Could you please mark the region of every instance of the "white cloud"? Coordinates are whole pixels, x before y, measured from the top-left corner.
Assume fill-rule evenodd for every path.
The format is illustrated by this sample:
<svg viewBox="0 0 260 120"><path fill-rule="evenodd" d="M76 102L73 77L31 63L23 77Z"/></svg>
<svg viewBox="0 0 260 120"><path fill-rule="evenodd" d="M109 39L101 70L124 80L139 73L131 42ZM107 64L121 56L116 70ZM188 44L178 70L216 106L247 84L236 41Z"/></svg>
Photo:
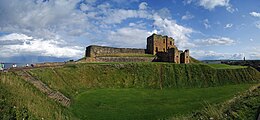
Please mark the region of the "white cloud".
<svg viewBox="0 0 260 120"><path fill-rule="evenodd" d="M1 0L0 3L0 28L1 32L14 33L10 35L1 37L2 41L1 42L0 50L2 54L0 56L16 55L21 54L27 54L48 56L63 57L83 56L84 47L90 44L95 44L110 45L120 47L140 47L144 48L146 44L146 37L155 32L173 37L176 41L177 45L182 48L192 46L194 45L189 42L190 35L193 31L192 29L176 23L176 22L171 16L170 10L166 8L163 8L159 10L148 10L148 4L144 2L139 4L139 9L129 9L115 8L108 2L97 2L97 0L84 0L86 1L78 0L52 0L44 2L41 0L30 1L12 0L14 1L6 0ZM119 24L130 18L136 18L140 21L144 19L150 21L150 25L154 28L151 32L145 29L150 26L143 22L135 22L129 23L129 27L123 27ZM118 3L127 2L127 0L113 0ZM133 2L137 2L139 0L130 0ZM74 43L76 44L69 45L69 43Z"/></svg>
<svg viewBox="0 0 260 120"><path fill-rule="evenodd" d="M9 41L16 40L29 40L33 38L28 36L27 36L23 34L13 33L12 34L4 35L5 36L0 36L0 41L6 41L11 40Z"/></svg>
<svg viewBox="0 0 260 120"><path fill-rule="evenodd" d="M192 50L190 54L195 58L202 60L219 60L223 59L221 60L225 59L240 60L244 58L245 54L243 53L221 53L209 50L208 51L202 50Z"/></svg>
<svg viewBox="0 0 260 120"><path fill-rule="evenodd" d="M232 24L225 24L227 25L223 28L230 28L234 25Z"/></svg>
<svg viewBox="0 0 260 120"><path fill-rule="evenodd" d="M207 29L211 27L210 23L208 19L204 19L203 22L204 27Z"/></svg>
<svg viewBox="0 0 260 120"><path fill-rule="evenodd" d="M70 31L74 29L83 29L88 27L92 27L93 25L89 23L85 19L87 15L82 13L75 9L75 6L79 0L66 0L68 1L59 0L44 2L38 2L36 3L32 1L26 1L14 0L11 2L8 0L2 0L0 3L0 8L4 10L0 10L0 26L2 31L8 32L13 33L11 32L24 33L33 36L40 36L44 38L50 38L55 37L57 31L65 33L65 32Z"/></svg>
<svg viewBox="0 0 260 120"><path fill-rule="evenodd" d="M163 34L170 36L174 38L178 47L183 48L195 47L193 46L195 45L189 42L189 37L192 32L195 32L190 28L188 28L180 25L176 23L176 21L169 19L164 19L159 16L160 15L155 14L154 17L154 26L155 26L159 29L158 33Z"/></svg>
<svg viewBox="0 0 260 120"><path fill-rule="evenodd" d="M231 13L236 12L234 11L238 11L238 8L234 9L230 3L226 8L227 11Z"/></svg>
<svg viewBox="0 0 260 120"><path fill-rule="evenodd" d="M205 39L195 40L195 44L196 43L199 45L203 45L201 46L205 45L207 46L218 45L231 45L235 43L235 40L225 37L219 37L215 38L209 38Z"/></svg>
<svg viewBox="0 0 260 120"><path fill-rule="evenodd" d="M229 6L229 0L199 0L199 5L202 6L206 9L212 10L213 9L218 6L222 6L226 7Z"/></svg>
<svg viewBox="0 0 260 120"><path fill-rule="evenodd" d="M24 34L12 33L14 34L11 34L3 36L0 37L0 40L4 40L13 41L19 40L22 41L22 44L17 44L15 43L2 46L0 46L0 50L3 52L0 52L0 56L3 57L11 57L21 55L29 55L48 56L56 57L61 58L59 57L71 58L75 57L78 58L82 56L83 54L83 50L84 48L76 46L68 46L66 42L61 40L47 40L30 37Z"/></svg>
<svg viewBox="0 0 260 120"><path fill-rule="evenodd" d="M183 17L182 15L182 20L188 20L194 18L194 16L188 12L186 12L186 13Z"/></svg>
<svg viewBox="0 0 260 120"><path fill-rule="evenodd" d="M91 5L83 3L81 3L80 6L80 10L84 11L93 10L95 8L91 6Z"/></svg>
<svg viewBox="0 0 260 120"><path fill-rule="evenodd" d="M114 45L122 47L128 47L141 48L145 48L146 42L146 40L147 36L152 35L147 31L142 29L132 28L122 28L115 31L110 32L108 39L109 41L106 42L113 43L114 43Z"/></svg>
<svg viewBox="0 0 260 120"><path fill-rule="evenodd" d="M109 13L107 15L104 19L104 22L108 24L111 24L120 23L124 20L128 19L129 18L147 18L147 19L151 17L151 16L147 11L141 10L131 10L119 9L115 9L113 10Z"/></svg>
<svg viewBox="0 0 260 120"><path fill-rule="evenodd" d="M143 10L147 9L148 4L145 2L143 2L139 4L139 9Z"/></svg>
<svg viewBox="0 0 260 120"><path fill-rule="evenodd" d="M260 19L260 13L256 12L252 12L248 14L252 15L250 16L259 17Z"/></svg>
<svg viewBox="0 0 260 120"><path fill-rule="evenodd" d="M145 23L142 21L137 21L139 22L131 23L133 22L129 23L129 27L137 28L141 29L139 28L144 29L146 28L146 23Z"/></svg>
<svg viewBox="0 0 260 120"><path fill-rule="evenodd" d="M185 0L184 4L188 4L195 3L199 6L201 6L206 9L211 10L212 10L217 7L226 7L226 10L231 13L235 12L233 11L238 11L238 10L233 8L231 4L230 3L229 4L230 0Z"/></svg>
<svg viewBox="0 0 260 120"><path fill-rule="evenodd" d="M260 47L258 46L256 47L250 47L250 50L248 51L249 57L249 59L260 59Z"/></svg>
<svg viewBox="0 0 260 120"><path fill-rule="evenodd" d="M159 15L160 15L161 18L166 19L164 18L170 19L171 17L171 13L169 9L167 8L163 8L161 9L155 13Z"/></svg>

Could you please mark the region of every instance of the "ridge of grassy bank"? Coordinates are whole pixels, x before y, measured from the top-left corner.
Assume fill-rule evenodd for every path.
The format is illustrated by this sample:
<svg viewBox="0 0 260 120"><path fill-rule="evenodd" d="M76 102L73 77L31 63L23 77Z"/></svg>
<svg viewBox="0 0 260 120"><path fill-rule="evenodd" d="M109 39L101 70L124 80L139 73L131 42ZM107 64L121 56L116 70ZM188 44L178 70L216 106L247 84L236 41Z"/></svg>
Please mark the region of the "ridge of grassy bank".
<svg viewBox="0 0 260 120"><path fill-rule="evenodd" d="M217 119L228 120L232 119L239 120L246 120L244 119L253 120L257 120L257 117L260 117L260 84L256 84L258 85L255 85L246 91L241 93L237 95L231 99L227 101L220 104L214 105L207 103L206 107L202 110L196 113L189 118L190 119Z"/></svg>
<svg viewBox="0 0 260 120"><path fill-rule="evenodd" d="M118 89L123 91L128 90L133 90L128 94L144 90L148 96L154 92L159 90L163 94L165 93L170 94L176 90L181 89L196 89L200 92L200 88L207 89L203 87L217 87L228 86L231 84L240 84L241 86L238 91L246 89L248 83L254 83L260 80L259 72L250 67L230 66L213 65L213 66L202 64L183 64L161 63L82 63L78 64L68 64L62 67L39 68L30 70L29 73L45 83L51 88L61 92L72 99L72 105L77 104L77 96L83 94L88 91L92 92L101 91L101 93L109 96L113 94L113 89ZM19 119L55 119L59 120L68 119L77 119L78 117L71 108L65 108L50 99L31 85L20 78L17 74L11 72L9 73L0 73L0 111L4 111L5 118L9 119L13 117ZM220 99L227 99L232 95L231 94L222 97L214 99L215 95L212 94L210 98L205 99L213 102L211 103L221 102ZM159 99L158 104L160 105L163 100L159 94L155 94L155 98L147 99L148 100ZM172 113L162 115L165 113L161 112L159 116L164 117L171 116ZM231 92L233 89L232 96L237 91L230 86ZM193 100L192 96L195 93L189 92L191 98L189 99ZM166 94L166 105L171 104L171 102L167 103L168 97ZM106 90L112 90L110 94L106 94ZM161 107L167 111L167 106L159 106ZM103 104L97 104L98 107L104 107Z"/></svg>
<svg viewBox="0 0 260 120"><path fill-rule="evenodd" d="M0 119L6 120L13 119L21 120L23 119L27 120L44 119L51 119L64 120L73 118L67 109L58 104L50 99L45 95L39 91L30 84L21 79L20 77L13 73L0 73Z"/></svg>
<svg viewBox="0 0 260 120"><path fill-rule="evenodd" d="M224 85L229 84L250 83L255 82L260 80L260 76L258 71L253 68L249 67L230 67L230 70L226 65L224 69L217 69L207 65L203 64L182 64L160 63L81 63L79 64L75 64L67 65L61 68L54 68L34 69L30 71L32 75L46 83L51 88L62 92L71 97L79 93L88 89L97 88L160 88L174 88L197 87L206 87Z"/></svg>

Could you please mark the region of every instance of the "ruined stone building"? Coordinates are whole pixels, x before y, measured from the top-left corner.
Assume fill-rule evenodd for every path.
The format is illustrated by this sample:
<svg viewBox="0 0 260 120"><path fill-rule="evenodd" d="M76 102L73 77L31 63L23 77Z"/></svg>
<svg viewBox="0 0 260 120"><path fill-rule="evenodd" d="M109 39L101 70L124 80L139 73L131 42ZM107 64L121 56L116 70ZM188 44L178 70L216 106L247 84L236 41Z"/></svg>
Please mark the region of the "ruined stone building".
<svg viewBox="0 0 260 120"><path fill-rule="evenodd" d="M159 60L158 61L168 62L181 63L189 63L189 50L181 51L176 47L174 43L174 39L171 37L154 34L147 38L147 46L146 50L147 54L153 54L157 56Z"/></svg>
<svg viewBox="0 0 260 120"><path fill-rule="evenodd" d="M117 48L101 46L92 45L87 47L85 57L86 57L86 61L107 62L150 62L154 61L161 62L171 62L179 64L180 63L189 63L189 58L190 60L189 54L189 50L181 51L175 46L174 42L175 42L173 38L166 36L159 35L155 34L153 34L147 38L147 44L146 49L123 48ZM153 56L155 57L146 57L145 54L155 55Z"/></svg>

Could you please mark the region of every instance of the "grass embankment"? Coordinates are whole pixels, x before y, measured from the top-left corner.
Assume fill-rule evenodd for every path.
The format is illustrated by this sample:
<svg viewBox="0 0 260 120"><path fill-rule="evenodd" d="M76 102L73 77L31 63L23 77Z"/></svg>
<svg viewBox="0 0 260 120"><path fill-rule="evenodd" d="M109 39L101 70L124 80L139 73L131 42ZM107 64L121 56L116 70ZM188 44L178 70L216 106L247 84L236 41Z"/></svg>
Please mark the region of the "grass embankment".
<svg viewBox="0 0 260 120"><path fill-rule="evenodd" d="M241 92L246 90L252 85L248 84L242 84L238 85L231 85L218 87L202 88L176 89L164 89L162 90L156 89L98 89L90 90L82 93L76 97L71 109L76 116L81 119L98 120L104 119L111 120L124 120L128 119L133 120L142 120L147 119L152 120L156 120L164 118L169 118L169 116L174 116L191 114L192 111L202 109L205 102L212 104L220 103L225 101L233 97L237 92Z"/></svg>
<svg viewBox="0 0 260 120"><path fill-rule="evenodd" d="M6 120L13 119L19 119L17 120L28 119L30 120L35 119L53 119L62 120L72 118L72 117L68 110L60 105L51 100L45 95L36 89L30 84L24 81L18 76L12 73L1 73L0 71L0 119Z"/></svg>
<svg viewBox="0 0 260 120"><path fill-rule="evenodd" d="M190 63L202 63L202 62L190 56Z"/></svg>
<svg viewBox="0 0 260 120"><path fill-rule="evenodd" d="M114 111L113 105L118 105L118 111L125 107L123 113L128 116L127 111L131 111L135 119L148 117L150 113L155 114L160 117L165 117L177 114L185 114L187 111L201 108L198 101L204 99L212 103L217 103L228 99L237 92L242 91L248 86L244 83L256 82L260 77L258 71L250 67L231 69L227 68L223 69L216 69L207 65L201 64L181 64L159 63L86 63L80 64L69 64L63 67L55 68L44 68L34 69L30 71L32 75L45 83L51 88L61 92L72 99L72 108L67 109L61 106L57 103L51 100L28 83L25 82L18 76L12 73L1 74L1 79L0 86L3 86L0 95L5 97L0 98L3 102L3 106L10 106L6 111L11 111L15 110L14 116L28 116L32 119L36 118L39 119L74 119L72 112L79 116L84 111L89 111L88 107L94 110L101 112L107 110L104 116L111 117L115 117L108 114L120 115ZM241 84L240 88L229 86L229 84ZM201 87L209 87L212 86L218 86L215 88L204 88L200 90ZM176 112L175 106L179 106L180 112ZM82 104L82 107L76 107L82 102L87 104ZM228 85L228 88L222 88L221 85ZM195 97L205 94L204 98ZM94 101L101 98L100 103ZM144 117L138 112L143 111ZM151 104L148 104L152 106L147 106L146 102ZM192 107L187 109L188 105ZM16 117L20 119L25 117ZM158 107L158 111L154 108ZM10 112L2 112L5 114ZM86 107L86 110L81 109ZM207 93L208 90L212 92ZM91 105L91 99L93 104ZM186 103L182 106L180 105Z"/></svg>
<svg viewBox="0 0 260 120"><path fill-rule="evenodd" d="M247 66L231 65L223 64L206 64L213 68L218 69L234 69L247 68Z"/></svg>
<svg viewBox="0 0 260 120"><path fill-rule="evenodd" d="M236 120L252 120L257 119L258 115L260 119L260 84L257 85L252 87L248 90L247 91L237 95L233 98L232 99L225 102L217 105L207 104L206 108L205 108L199 112L195 113L193 116L186 119L208 119L227 120L233 119Z"/></svg>
<svg viewBox="0 0 260 120"><path fill-rule="evenodd" d="M248 83L257 81L260 77L259 72L254 69L250 67L237 69L216 69L204 64L181 64L159 63L93 63L89 64L83 63L82 64L68 65L62 68L53 68L37 69L31 70L31 74L44 82L52 88L56 90L60 91L68 96L72 97L83 91L94 88L177 88L202 87L217 86L229 84Z"/></svg>

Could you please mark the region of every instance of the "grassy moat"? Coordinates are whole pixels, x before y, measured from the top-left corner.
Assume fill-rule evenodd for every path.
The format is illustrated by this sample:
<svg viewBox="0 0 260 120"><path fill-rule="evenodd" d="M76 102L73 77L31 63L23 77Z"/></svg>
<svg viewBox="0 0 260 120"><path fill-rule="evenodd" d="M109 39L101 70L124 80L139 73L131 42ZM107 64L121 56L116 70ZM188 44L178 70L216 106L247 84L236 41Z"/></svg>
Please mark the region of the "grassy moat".
<svg viewBox="0 0 260 120"><path fill-rule="evenodd" d="M139 120L149 119L150 120L156 120L164 118L168 118L180 115L186 115L190 114L194 111L200 110L205 107L206 103L215 104L220 103L232 98L236 94L239 92L242 92L248 89L252 85L248 84L242 84L238 85L229 85L217 87L201 88L177 89L162 89L164 90L156 89L100 89L90 90L82 93L75 98L75 103L71 105L71 110L78 118L86 120L87 119L92 120L97 119L95 120L107 119L116 120L114 119L120 120L124 119Z"/></svg>
<svg viewBox="0 0 260 120"><path fill-rule="evenodd" d="M251 67L222 65L223 64L213 64L209 65L203 64L182 64L160 63L80 63L78 64L69 64L62 67L44 68L33 69L28 72L34 77L40 80L55 91L59 91L71 99L71 105L68 107L63 107L58 103L50 99L30 84L26 82L18 75L14 72L6 73L1 73L0 92L0 111L0 119L10 119L14 118L19 119L77 119L121 119L172 119L176 118L197 119L198 114L205 117L208 115L215 118L222 118L220 115L215 117L209 112L204 113L205 109L208 105L220 105L233 98L243 93L251 87L259 83L260 79L260 73ZM234 110L231 105L229 110L241 116L245 116L240 119L252 117L258 108L246 109L242 103L237 105ZM246 106L259 106L260 97L245 97L249 102ZM253 96L259 95L260 91L258 88ZM229 108L223 108L223 111L216 112L226 114L225 110ZM243 113L252 113L247 115ZM240 100L235 103L240 103ZM241 111L237 112L238 108Z"/></svg>

